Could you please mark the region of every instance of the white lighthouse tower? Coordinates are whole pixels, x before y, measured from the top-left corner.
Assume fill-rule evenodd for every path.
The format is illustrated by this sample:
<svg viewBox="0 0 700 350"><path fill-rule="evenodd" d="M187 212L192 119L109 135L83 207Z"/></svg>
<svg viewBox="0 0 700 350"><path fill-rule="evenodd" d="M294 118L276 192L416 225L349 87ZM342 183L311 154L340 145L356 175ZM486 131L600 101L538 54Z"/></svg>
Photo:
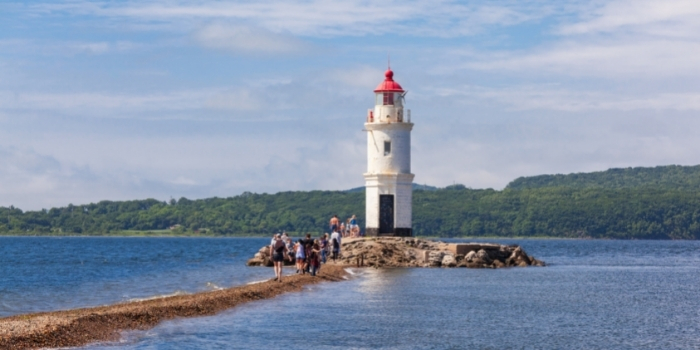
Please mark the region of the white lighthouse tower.
<svg viewBox="0 0 700 350"><path fill-rule="evenodd" d="M375 108L368 111L367 119L364 125L368 137L367 150L368 156L367 171L364 175L366 182L366 235L371 236L412 236L412 184L414 176L411 172L410 165L410 134L413 126L410 115L410 110L404 111L404 98L405 92L399 84L393 80L393 72L389 68L385 73L385 80L379 84L375 91Z"/></svg>

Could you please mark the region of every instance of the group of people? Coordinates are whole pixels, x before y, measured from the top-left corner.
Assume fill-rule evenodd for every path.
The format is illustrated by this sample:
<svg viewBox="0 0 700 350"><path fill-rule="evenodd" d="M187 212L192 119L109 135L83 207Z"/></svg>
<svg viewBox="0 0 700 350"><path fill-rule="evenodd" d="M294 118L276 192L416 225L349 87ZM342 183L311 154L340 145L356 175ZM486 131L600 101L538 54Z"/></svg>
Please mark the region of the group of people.
<svg viewBox="0 0 700 350"><path fill-rule="evenodd" d="M343 223L340 222L338 215L334 215L331 219L329 225L332 232L338 231L344 237L360 237L361 233L359 227L357 223L357 219L355 215L349 218Z"/></svg>
<svg viewBox="0 0 700 350"><path fill-rule="evenodd" d="M296 263L296 274L304 274L308 273L314 276L320 271L321 264L325 264L329 256L334 261L339 257L342 237L342 235L336 230L330 235L327 233L316 239L312 239L310 234L306 234L305 238L293 242L292 238L288 236L286 232L274 234L270 246L270 253L271 259L274 265L275 275L275 280L281 282L282 276L282 269L285 259Z"/></svg>

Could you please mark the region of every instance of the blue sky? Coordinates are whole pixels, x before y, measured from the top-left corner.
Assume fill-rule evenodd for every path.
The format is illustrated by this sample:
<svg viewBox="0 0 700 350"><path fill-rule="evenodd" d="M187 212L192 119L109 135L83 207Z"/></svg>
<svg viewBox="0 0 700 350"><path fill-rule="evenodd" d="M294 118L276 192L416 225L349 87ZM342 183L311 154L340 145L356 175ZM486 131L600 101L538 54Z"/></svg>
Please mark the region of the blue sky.
<svg viewBox="0 0 700 350"><path fill-rule="evenodd" d="M227 197L242 193L321 189L346 189L363 185L366 152L362 122L373 101L372 90L382 79L389 53L396 79L408 90L407 105L416 124L413 133L413 170L416 182L440 186L458 183L474 188L501 188L518 176L603 170L612 167L700 164L700 118L700 3L696 1L320 1L140 1L5 1L0 4L0 205L37 209L103 200Z"/></svg>

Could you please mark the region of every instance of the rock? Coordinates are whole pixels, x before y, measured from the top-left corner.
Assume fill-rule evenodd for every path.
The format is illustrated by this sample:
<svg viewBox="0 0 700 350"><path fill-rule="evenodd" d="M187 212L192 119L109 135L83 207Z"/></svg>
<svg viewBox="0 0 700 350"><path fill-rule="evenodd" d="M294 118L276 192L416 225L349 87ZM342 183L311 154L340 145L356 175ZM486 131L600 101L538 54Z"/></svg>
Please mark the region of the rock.
<svg viewBox="0 0 700 350"><path fill-rule="evenodd" d="M344 240L341 249L341 256L337 264L356 267L358 258L362 258L365 266L371 266L376 268L389 267L459 267L482 268L486 267L495 268L525 265L544 266L544 263L527 255L519 246L479 243L468 243L467 248L480 248L468 251L464 254L456 254L451 251L457 248L464 249L461 243L457 245L416 238L386 237L350 239ZM269 254L269 246L262 247L255 253L253 258L247 261L248 266L273 266ZM284 265L294 265L293 261L285 260Z"/></svg>
<svg viewBox="0 0 700 350"><path fill-rule="evenodd" d="M262 259L252 258L248 260L246 264L248 266L262 266Z"/></svg>
<svg viewBox="0 0 700 350"><path fill-rule="evenodd" d="M441 251L430 251L428 257L428 262L432 264L433 264L436 262L437 262L441 263L444 255L445 255L445 253Z"/></svg>
<svg viewBox="0 0 700 350"><path fill-rule="evenodd" d="M450 254L445 254L441 262L441 266L444 267L455 267L457 264L457 262L454 256Z"/></svg>
<svg viewBox="0 0 700 350"><path fill-rule="evenodd" d="M489 256L487 252L483 249L482 249L477 252L476 253L476 258L485 262L486 263L490 263L492 260Z"/></svg>
<svg viewBox="0 0 700 350"><path fill-rule="evenodd" d="M523 253L521 248L520 247L516 247L512 252L509 258L509 259L514 260L518 260L518 259Z"/></svg>

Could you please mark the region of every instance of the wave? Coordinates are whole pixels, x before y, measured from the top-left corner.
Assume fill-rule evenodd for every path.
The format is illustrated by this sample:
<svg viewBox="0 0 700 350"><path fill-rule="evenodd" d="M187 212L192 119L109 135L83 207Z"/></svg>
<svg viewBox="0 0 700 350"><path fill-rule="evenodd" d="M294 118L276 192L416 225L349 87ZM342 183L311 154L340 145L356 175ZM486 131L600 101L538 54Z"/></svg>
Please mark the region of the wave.
<svg viewBox="0 0 700 350"><path fill-rule="evenodd" d="M211 282L207 282L206 284L207 288L211 289L212 290L222 290L226 288L224 288L219 286Z"/></svg>
<svg viewBox="0 0 700 350"><path fill-rule="evenodd" d="M149 297L143 298L136 298L128 299L127 302L135 302L146 301L150 300L159 299L176 296L192 294L184 291L178 290L172 293L157 295Z"/></svg>
<svg viewBox="0 0 700 350"><path fill-rule="evenodd" d="M269 279L264 280L254 281L246 283L246 285L249 285L263 283L269 281Z"/></svg>

